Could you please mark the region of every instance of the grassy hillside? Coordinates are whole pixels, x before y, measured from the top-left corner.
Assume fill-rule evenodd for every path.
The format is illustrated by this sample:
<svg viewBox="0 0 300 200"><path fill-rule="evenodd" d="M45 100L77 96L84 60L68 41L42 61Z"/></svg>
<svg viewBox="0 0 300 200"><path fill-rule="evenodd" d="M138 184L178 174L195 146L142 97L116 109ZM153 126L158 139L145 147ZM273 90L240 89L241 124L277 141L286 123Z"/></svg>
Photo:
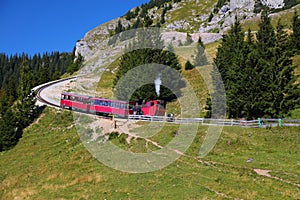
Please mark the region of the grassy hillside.
<svg viewBox="0 0 300 200"><path fill-rule="evenodd" d="M0 152L0 199L140 199L295 199L300 199L300 128L247 129L235 127L225 127L214 149L203 159L198 159L199 151L207 132L208 126L200 126L193 142L186 153L168 167L154 172L141 174L131 174L114 170L97 161L85 148L78 137L71 112L46 108L38 120L24 131L23 137L14 149L4 152ZM169 22L187 17L192 13L209 13L212 6L216 1L212 1L203 7L194 8L195 1L187 1L186 6L167 14ZM139 153L148 152L158 148L149 144L143 139L131 140L130 144L126 143L126 135L112 139L112 142L125 150ZM99 96L111 98L114 72L119 63L115 61L103 73L97 89ZM193 87L202 109L206 99L207 89L203 81L194 76L197 69L188 71L182 70L183 77L188 80ZM163 146L175 137L178 125L167 124L160 132L149 139ZM219 41L205 46L211 62L215 56ZM179 113L178 101L168 104L168 112ZM148 130L147 123L139 123L139 127L135 130L141 133ZM244 27L246 31L250 26L254 31L258 23L249 21ZM295 56L294 63L300 66L300 56ZM300 116L300 112L296 110L292 116ZM181 65L185 63L185 59L180 58ZM267 170L259 174L255 170ZM196 27L195 22L191 22L192 26ZM179 52L184 55L184 49ZM300 67L296 72L300 74Z"/></svg>
<svg viewBox="0 0 300 200"><path fill-rule="evenodd" d="M294 11L297 11L299 14L300 9L300 5L298 5L290 9L282 11L277 13L271 14L271 22L274 27L278 24L278 20L280 20L283 25L285 25L286 28L290 28L292 23L292 19L294 15ZM258 26L260 19L261 18L257 17L252 19L244 21L243 24L243 29L244 31L248 31L249 27L252 31L256 31L260 28Z"/></svg>
<svg viewBox="0 0 300 200"><path fill-rule="evenodd" d="M203 160L199 160L197 156L205 134L207 127L200 127L197 136L186 154L169 166L156 172L141 174L130 174L117 171L105 166L93 158L83 146L78 138L71 113L67 111L58 111L54 109L46 108L39 120L25 131L24 136L16 147L9 151L0 153L0 199L222 199L231 198L254 199L300 199L300 162L299 128L253 129L245 129L230 127L225 128L214 150ZM176 126L168 125L165 131L151 138L162 143L169 140ZM143 152L145 147L143 140L139 140L131 143L131 150L137 152ZM270 170L271 178L255 174L254 169L265 169ZM253 158L253 162L247 163L248 158Z"/></svg>

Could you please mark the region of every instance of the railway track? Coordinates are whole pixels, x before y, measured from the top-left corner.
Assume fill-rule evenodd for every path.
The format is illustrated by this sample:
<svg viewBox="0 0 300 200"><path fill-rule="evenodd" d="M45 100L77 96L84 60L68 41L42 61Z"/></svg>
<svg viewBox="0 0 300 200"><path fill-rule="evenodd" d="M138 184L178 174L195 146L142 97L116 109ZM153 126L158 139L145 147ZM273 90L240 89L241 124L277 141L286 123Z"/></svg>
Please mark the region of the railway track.
<svg viewBox="0 0 300 200"><path fill-rule="evenodd" d="M80 76L74 76L76 77L71 77L67 78L54 81L38 86L37 87L33 89L37 93L36 97L38 101L47 105L49 105L53 107L60 108L60 106L49 101L45 99L41 96L41 92L46 88L52 85L54 85L61 82L69 80L72 80L77 78Z"/></svg>

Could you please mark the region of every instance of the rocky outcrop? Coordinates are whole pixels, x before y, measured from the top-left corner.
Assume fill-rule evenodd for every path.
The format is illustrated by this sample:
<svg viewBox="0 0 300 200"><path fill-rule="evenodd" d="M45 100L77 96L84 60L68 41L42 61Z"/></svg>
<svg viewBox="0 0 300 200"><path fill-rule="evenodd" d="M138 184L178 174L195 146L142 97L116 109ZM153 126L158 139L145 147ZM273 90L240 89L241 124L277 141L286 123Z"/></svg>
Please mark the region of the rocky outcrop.
<svg viewBox="0 0 300 200"><path fill-rule="evenodd" d="M233 23L236 15L241 19L246 20L252 19L261 16L258 14L254 13L255 4L259 1L262 4L270 7L271 8L280 8L284 6L284 0L231 0L230 2L227 2L215 13L210 22L208 22L209 12L213 12L213 7L208 9L208 13L202 14L197 13L195 9L192 12L192 16L187 16L183 19L170 22L171 18L167 13L166 17L169 24L164 24L166 33L161 36L167 43L171 42L172 44L177 45L181 42L184 43L186 39L186 33L175 32L184 30L191 31L191 26L198 26L191 35L194 41L197 41L198 37L201 36L204 43L209 43L220 39L224 31L228 30ZM76 42L76 55L80 54L84 57L88 70L92 70L99 66L104 64L103 62L104 58L108 56L107 54L113 55L119 47L108 47L107 42L110 34L115 28L120 20L123 26L126 27L134 22L134 20L128 21L121 17L110 21L97 27L85 34L84 38ZM168 11L169 14L183 8L185 5L196 2L193 0L182 0L182 2L172 4L172 9ZM148 11L153 20L159 19L163 8L153 8ZM199 0L197 0L200 7L203 3Z"/></svg>
<svg viewBox="0 0 300 200"><path fill-rule="evenodd" d="M254 12L255 7L255 3L258 1L262 4L272 9L276 9L281 8L285 5L283 0L256 0L257 1L251 0L230 0L230 2L226 2L221 8L217 10L217 14L213 12L214 8L211 8L211 12L215 16L208 22L209 16L208 14L199 15L197 16L196 12L192 12L194 16L192 20L199 23L198 33L214 32L218 32L222 33L228 29L234 21L235 16L237 16L241 19L245 20L250 19L259 15ZM190 30L190 24L189 20L185 19L181 19L167 24L166 28L173 31L180 30ZM179 9L183 5L177 5L173 10Z"/></svg>
<svg viewBox="0 0 300 200"><path fill-rule="evenodd" d="M261 3L264 5L268 6L269 8L276 9L284 7L284 0L261 0Z"/></svg>

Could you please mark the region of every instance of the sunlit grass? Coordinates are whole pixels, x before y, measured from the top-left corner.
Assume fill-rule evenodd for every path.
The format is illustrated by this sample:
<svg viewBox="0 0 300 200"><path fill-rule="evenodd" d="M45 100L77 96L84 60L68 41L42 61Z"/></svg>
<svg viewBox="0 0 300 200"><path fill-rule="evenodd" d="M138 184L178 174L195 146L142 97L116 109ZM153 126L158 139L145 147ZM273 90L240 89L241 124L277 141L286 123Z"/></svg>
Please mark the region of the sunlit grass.
<svg viewBox="0 0 300 200"><path fill-rule="evenodd" d="M213 151L204 158L205 163L198 162L198 154L208 127L201 126L191 146L186 152L186 156L182 156L168 167L154 172L141 174L130 174L114 170L97 161L83 146L76 132L76 128L73 124L73 116L71 112L46 108L39 122L26 129L22 139L14 149L0 153L0 193L1 199L138 199L146 197L153 199L176 199L180 196L185 199L223 199L224 195L231 198L248 199L300 199L299 187L290 183L299 183L299 148L299 128L247 129L232 127L225 127ZM178 125L168 124L160 132L148 138L164 146L175 137ZM158 148L147 144L144 140L140 139L124 145L128 151L145 153ZM289 183L257 175L252 169L257 168L272 170L271 174L290 182ZM148 126L148 123L139 123L140 129L144 126ZM246 162L250 157L254 160L250 163Z"/></svg>

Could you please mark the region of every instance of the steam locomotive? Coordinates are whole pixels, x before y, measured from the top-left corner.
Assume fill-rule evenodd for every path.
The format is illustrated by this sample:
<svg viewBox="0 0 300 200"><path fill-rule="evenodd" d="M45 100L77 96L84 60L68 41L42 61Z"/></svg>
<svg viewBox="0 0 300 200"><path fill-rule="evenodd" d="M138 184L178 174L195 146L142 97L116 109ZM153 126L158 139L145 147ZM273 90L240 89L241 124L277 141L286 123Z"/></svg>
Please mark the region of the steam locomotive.
<svg viewBox="0 0 300 200"><path fill-rule="evenodd" d="M135 115L158 116L165 116L165 109L166 103L162 100L151 100L146 102L132 101L127 102L127 101L114 100L94 97L89 96L70 93L62 93L60 103L61 108L83 112L90 113L98 115L106 115L104 116L112 115L120 117L126 117L129 115Z"/></svg>

